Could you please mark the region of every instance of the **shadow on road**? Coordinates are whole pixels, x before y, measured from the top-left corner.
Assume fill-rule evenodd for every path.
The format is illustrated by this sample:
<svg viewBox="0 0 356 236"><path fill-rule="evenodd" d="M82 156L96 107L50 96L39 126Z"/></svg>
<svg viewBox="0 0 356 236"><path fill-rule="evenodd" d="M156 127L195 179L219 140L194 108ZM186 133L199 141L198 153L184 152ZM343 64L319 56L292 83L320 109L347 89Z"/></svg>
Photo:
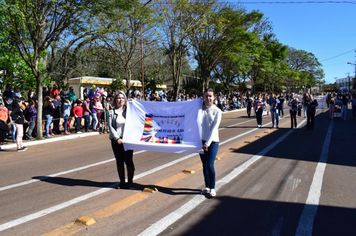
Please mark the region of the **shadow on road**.
<svg viewBox="0 0 356 236"><path fill-rule="evenodd" d="M60 185L72 187L73 186L85 186L90 187L109 188L113 188L112 186L118 183L116 182L101 182L86 180L80 179L76 179L61 177L41 176L34 176L33 179L37 179L43 182Z"/></svg>
<svg viewBox="0 0 356 236"><path fill-rule="evenodd" d="M320 157L323 150L324 143L328 130L330 122L328 115L328 112L318 114L315 118L314 130L308 130L305 125L296 129L287 137L274 148L265 155L266 157L290 159L315 162L319 162ZM348 120L334 119L331 139L328 156L328 164L351 166L356 166L356 158L348 158L354 156L355 156L353 147L356 133L356 119L349 119ZM234 151L234 152L255 155L259 153L263 148L271 144L278 139L291 130L290 128L281 128L257 140ZM349 109L349 118L351 114Z"/></svg>
<svg viewBox="0 0 356 236"><path fill-rule="evenodd" d="M80 179L76 179L61 177L40 176L36 176L32 179L37 179L43 182L71 187L76 186L92 187L101 188L115 188L118 184L118 182L99 182L87 180ZM161 193L172 195L196 195L200 193L200 189L180 188L176 188L164 187L157 185L142 185L138 183L134 182L134 185L132 189L122 189L125 190L131 190L142 191L146 188L153 189L157 189Z"/></svg>
<svg viewBox="0 0 356 236"><path fill-rule="evenodd" d="M206 215L201 216L200 220L195 225L191 225L179 235L226 235L271 236L273 235L294 236L298 227L299 218L303 210L304 204L254 200L235 198L224 196L220 196L209 201L210 209L215 209ZM313 228L313 235L321 235L325 236L332 235L353 235L356 229L355 218L356 210L345 208L329 206L319 206ZM167 230L161 235L173 235L175 230ZM180 221L174 224L169 229L179 228Z"/></svg>

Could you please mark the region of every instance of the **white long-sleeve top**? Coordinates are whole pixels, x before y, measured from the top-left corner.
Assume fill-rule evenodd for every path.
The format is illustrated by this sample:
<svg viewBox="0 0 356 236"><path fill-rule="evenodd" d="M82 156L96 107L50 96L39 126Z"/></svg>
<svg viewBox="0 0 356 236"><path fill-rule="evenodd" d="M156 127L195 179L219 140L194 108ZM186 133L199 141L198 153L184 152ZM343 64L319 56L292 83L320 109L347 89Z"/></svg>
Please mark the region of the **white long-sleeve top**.
<svg viewBox="0 0 356 236"><path fill-rule="evenodd" d="M210 106L203 105L202 113L202 119L203 117L202 124L202 140L205 140L205 145L210 146L211 142L219 142L219 135L218 130L221 120L222 116L222 112L221 111L218 107L214 105Z"/></svg>

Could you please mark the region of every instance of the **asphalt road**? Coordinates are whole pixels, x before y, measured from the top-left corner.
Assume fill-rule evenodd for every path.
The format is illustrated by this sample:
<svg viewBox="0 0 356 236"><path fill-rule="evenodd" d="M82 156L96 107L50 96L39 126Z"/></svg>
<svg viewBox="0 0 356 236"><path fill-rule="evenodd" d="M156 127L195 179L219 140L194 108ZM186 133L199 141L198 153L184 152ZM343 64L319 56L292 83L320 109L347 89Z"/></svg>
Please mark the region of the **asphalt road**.
<svg viewBox="0 0 356 236"><path fill-rule="evenodd" d="M116 168L107 134L103 135L72 135L67 141L57 137L45 144L29 143L27 151L18 153L13 148L0 151L0 235L186 235L355 235L356 224L355 171L356 161L355 146L356 120L350 118L346 121L338 119L330 121L328 117L328 111L318 111L314 130L306 130L304 118L298 117L298 129L290 129L290 120L288 116L280 120L280 129L270 129L270 117L263 117L264 128L256 128L256 119L246 117L246 111L224 113L220 129L220 145L218 157L215 164L217 181L217 197L210 199L198 194L203 187L203 176L199 156L195 154L178 154L138 151L133 155L136 168L134 190L118 190L114 188L118 183ZM148 192L143 189L158 190L155 192ZM350 109L347 117L351 117Z"/></svg>

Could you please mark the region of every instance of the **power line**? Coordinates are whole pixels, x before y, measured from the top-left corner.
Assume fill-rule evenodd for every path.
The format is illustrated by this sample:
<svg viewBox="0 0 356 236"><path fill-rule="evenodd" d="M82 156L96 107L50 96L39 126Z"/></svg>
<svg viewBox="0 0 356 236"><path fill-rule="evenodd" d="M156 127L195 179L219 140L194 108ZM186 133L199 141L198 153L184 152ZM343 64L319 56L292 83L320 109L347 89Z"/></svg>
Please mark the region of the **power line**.
<svg viewBox="0 0 356 236"><path fill-rule="evenodd" d="M321 4L356 4L356 2L346 1L298 1L282 2L278 1L272 2L259 1L257 2L240 2L238 3L247 4L316 4L314 3Z"/></svg>
<svg viewBox="0 0 356 236"><path fill-rule="evenodd" d="M325 61L338 57L346 54L351 52L356 51L356 49L355 49L348 51L344 53L331 57L320 61L321 62Z"/></svg>

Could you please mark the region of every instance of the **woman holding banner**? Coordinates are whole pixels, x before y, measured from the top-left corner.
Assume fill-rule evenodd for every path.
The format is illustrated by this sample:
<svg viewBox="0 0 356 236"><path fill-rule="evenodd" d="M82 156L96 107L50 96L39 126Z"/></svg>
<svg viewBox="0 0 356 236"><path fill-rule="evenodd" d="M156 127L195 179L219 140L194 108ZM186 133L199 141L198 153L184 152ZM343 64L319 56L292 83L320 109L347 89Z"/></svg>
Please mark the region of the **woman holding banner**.
<svg viewBox="0 0 356 236"><path fill-rule="evenodd" d="M112 102L113 109L109 111L108 124L110 133L109 137L111 141L112 148L116 161L117 169L120 181L118 188L122 189L129 188L133 187L133 180L135 167L133 161L133 150L124 151L123 140L124 131L126 120L126 111L127 99L125 93L120 90L115 96ZM125 164L126 164L128 175L128 184L125 183Z"/></svg>
<svg viewBox="0 0 356 236"><path fill-rule="evenodd" d="M207 195L210 197L216 197L215 184L215 171L214 164L216 156L218 152L219 142L219 136L218 129L221 121L222 113L220 109L214 105L214 100L215 98L213 89L207 89L204 93L204 102L202 110L203 114L202 125L202 141L204 153L200 155L203 167L203 171L205 184L206 188L201 191L201 194Z"/></svg>

